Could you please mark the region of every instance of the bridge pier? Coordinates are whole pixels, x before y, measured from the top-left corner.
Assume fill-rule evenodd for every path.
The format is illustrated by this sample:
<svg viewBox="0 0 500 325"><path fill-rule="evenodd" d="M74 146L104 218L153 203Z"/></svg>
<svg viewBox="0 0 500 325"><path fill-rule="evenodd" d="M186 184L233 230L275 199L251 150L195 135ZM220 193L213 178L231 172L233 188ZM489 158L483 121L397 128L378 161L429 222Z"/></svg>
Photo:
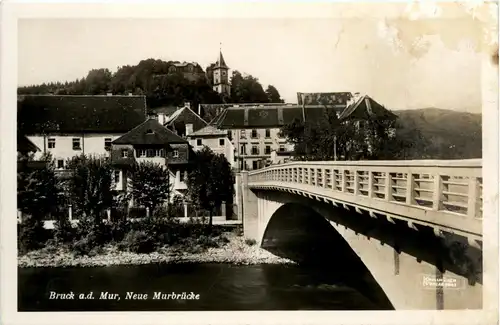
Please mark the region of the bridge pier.
<svg viewBox="0 0 500 325"><path fill-rule="evenodd" d="M240 210L242 214L244 237L246 238L255 240L256 242L260 244L261 240L259 237L259 213L258 198L256 194L252 192L248 185L248 171L241 171L241 177L237 178L240 182L239 186L241 190L241 198L242 202L238 205L244 209Z"/></svg>

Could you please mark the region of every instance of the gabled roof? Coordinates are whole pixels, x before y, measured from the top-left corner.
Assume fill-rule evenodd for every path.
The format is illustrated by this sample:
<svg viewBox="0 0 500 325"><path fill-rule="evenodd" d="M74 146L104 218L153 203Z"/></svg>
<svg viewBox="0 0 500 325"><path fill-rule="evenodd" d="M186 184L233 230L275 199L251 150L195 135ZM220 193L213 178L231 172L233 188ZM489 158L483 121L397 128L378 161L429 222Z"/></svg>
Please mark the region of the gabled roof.
<svg viewBox="0 0 500 325"><path fill-rule="evenodd" d="M397 116L372 99L372 98L367 95L363 95L365 96L361 96L349 105L342 113L339 117L341 119L366 119L372 117L382 118L389 119L395 119Z"/></svg>
<svg viewBox="0 0 500 325"><path fill-rule="evenodd" d="M116 144L146 145L165 145L173 143L187 143L187 141L177 135L162 125L155 119L148 119L125 134L111 143Z"/></svg>
<svg viewBox="0 0 500 325"><path fill-rule="evenodd" d="M114 96L98 95L94 96L86 95L23 95L18 97L18 128L25 134L56 133L81 133L85 132L102 133L125 133L146 119L146 107L145 96Z"/></svg>
<svg viewBox="0 0 500 325"><path fill-rule="evenodd" d="M219 57L214 68L224 68L228 69L228 66L226 64L221 51L220 52Z"/></svg>
<svg viewBox="0 0 500 325"><path fill-rule="evenodd" d="M212 136L210 135L217 136L227 136L227 131L225 131L218 129L214 126L213 125L209 125L199 130L188 135L188 137L208 136Z"/></svg>
<svg viewBox="0 0 500 325"><path fill-rule="evenodd" d="M20 152L36 152L41 150L30 140L27 137L23 135L18 134L17 137L17 151Z"/></svg>

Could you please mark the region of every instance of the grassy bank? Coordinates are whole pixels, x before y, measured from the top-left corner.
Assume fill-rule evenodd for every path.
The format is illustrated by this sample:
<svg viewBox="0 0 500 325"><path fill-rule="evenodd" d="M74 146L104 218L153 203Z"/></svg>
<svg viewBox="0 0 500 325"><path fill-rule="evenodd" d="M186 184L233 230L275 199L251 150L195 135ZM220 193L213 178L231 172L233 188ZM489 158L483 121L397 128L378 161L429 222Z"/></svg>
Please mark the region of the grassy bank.
<svg viewBox="0 0 500 325"><path fill-rule="evenodd" d="M226 263L242 265L261 264L289 264L294 262L276 256L258 247L235 232L225 232L213 238L214 247L208 247L190 242L180 243L173 245L160 247L149 253L137 253L124 249L119 244L109 243L101 248L96 249L85 255L77 254L68 245L48 245L43 248L28 252L18 257L18 267L85 267L119 265L136 265L154 263Z"/></svg>

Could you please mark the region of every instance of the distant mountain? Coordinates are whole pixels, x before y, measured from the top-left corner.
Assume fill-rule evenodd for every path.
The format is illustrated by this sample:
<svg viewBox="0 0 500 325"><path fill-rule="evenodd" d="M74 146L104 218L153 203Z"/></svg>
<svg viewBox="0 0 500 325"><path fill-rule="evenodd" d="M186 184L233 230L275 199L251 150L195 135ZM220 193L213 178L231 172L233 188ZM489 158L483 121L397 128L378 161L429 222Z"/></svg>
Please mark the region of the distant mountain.
<svg viewBox="0 0 500 325"><path fill-rule="evenodd" d="M424 109L393 111L399 116L399 120L403 127L413 129L418 129L426 141L425 148L425 153L422 153L423 158L434 159L457 159L482 158L482 115L435 108L426 108Z"/></svg>

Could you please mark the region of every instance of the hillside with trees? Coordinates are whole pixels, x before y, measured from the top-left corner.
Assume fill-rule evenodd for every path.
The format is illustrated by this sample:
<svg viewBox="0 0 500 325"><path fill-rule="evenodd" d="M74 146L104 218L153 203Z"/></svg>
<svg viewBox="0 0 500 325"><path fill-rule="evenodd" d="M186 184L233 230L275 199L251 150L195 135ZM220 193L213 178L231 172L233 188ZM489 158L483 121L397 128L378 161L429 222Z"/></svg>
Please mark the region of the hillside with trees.
<svg viewBox="0 0 500 325"><path fill-rule="evenodd" d="M418 151L415 153L417 157L432 159L457 159L482 158L482 115L435 108L422 109L394 111L399 117L399 121L404 129L411 133L418 129L425 141L425 151Z"/></svg>
<svg viewBox="0 0 500 325"><path fill-rule="evenodd" d="M88 72L87 76L70 82L55 82L19 87L18 94L92 95L103 95L110 93L117 95L146 95L148 107L152 108L170 105L181 105L185 102L190 102L192 107L196 107L201 103L210 104L256 102L260 103L277 102L283 102L277 89L271 85L265 90L257 78L250 75L244 75L237 71L233 71L233 75L231 79L231 97L221 96L213 90L211 81L212 77L211 66L207 67L206 74L200 66L196 66L194 73L169 72L169 67L173 64L178 64L178 61L166 61L150 59L140 61L137 65L127 65L119 67L115 73L106 68L94 69Z"/></svg>

